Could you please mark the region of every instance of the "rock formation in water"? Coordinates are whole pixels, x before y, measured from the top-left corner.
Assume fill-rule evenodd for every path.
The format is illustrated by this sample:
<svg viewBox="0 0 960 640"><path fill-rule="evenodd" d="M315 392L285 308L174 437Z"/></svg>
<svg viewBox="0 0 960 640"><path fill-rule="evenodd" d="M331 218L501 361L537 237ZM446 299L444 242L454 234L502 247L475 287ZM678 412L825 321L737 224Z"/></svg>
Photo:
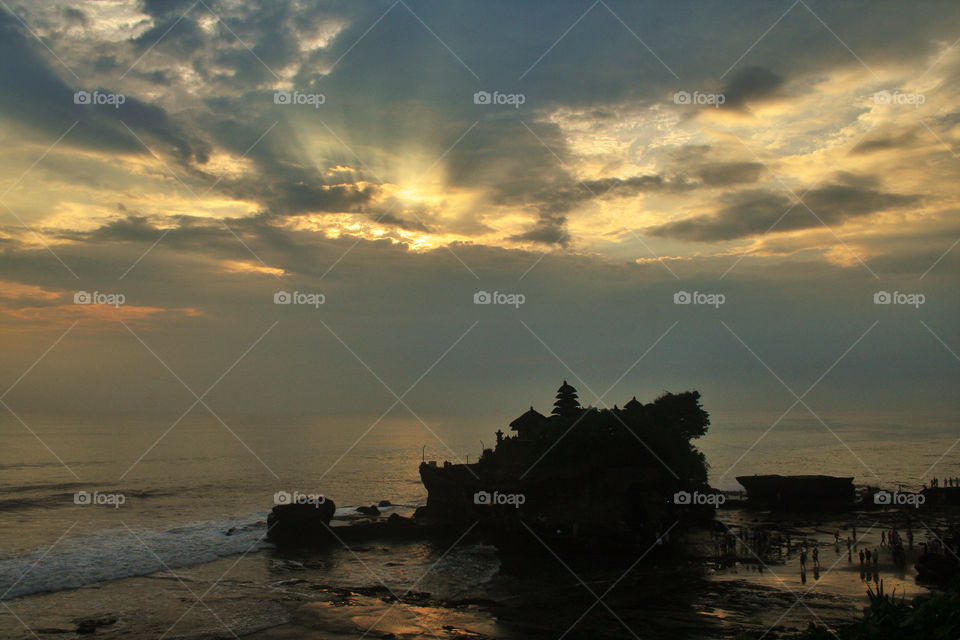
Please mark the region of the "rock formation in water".
<svg viewBox="0 0 960 640"><path fill-rule="evenodd" d="M313 501L301 503L279 504L272 508L267 521L267 539L280 547L307 547L320 545L329 541L332 537L330 533L329 524L336 510L335 502L325 497L322 501Z"/></svg>
<svg viewBox="0 0 960 640"><path fill-rule="evenodd" d="M633 399L620 409L581 408L575 389L565 381L558 391L550 418L531 408L509 424L515 435L506 437L498 430L496 448L485 450L476 464L423 462L420 466L421 479L429 492L427 506L418 511L419 520L464 523L479 521L489 538L503 548L517 541L535 540L531 533L555 540L603 541L609 544L649 544L691 515L711 515L717 497L706 485L707 469L704 457L690 442L706 433L710 418L701 406L699 392L666 393L647 405Z"/></svg>

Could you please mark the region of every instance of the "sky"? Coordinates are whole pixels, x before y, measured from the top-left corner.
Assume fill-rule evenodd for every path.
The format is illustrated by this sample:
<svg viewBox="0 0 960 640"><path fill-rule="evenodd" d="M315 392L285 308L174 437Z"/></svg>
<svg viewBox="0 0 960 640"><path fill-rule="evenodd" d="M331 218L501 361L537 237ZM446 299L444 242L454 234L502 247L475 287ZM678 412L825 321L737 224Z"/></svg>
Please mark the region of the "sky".
<svg viewBox="0 0 960 640"><path fill-rule="evenodd" d="M295 413L486 422L495 427L533 406L546 413L563 378L578 388L584 404L607 406L697 388L716 425L773 422L780 415L815 428L858 421L901 424L919 438L929 424L956 424L960 375L957 280L960 257L960 8L955 2L550 2L145 0L4 2L0 4L0 373L1 423L12 429L39 412L151 411L178 415L200 398L221 413Z"/></svg>

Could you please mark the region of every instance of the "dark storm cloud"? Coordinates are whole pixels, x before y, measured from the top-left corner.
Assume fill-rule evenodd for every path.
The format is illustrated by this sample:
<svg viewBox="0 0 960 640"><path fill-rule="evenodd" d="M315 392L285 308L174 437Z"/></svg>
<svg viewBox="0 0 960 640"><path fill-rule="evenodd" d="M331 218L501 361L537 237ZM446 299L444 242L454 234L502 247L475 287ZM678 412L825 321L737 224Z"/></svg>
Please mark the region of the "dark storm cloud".
<svg viewBox="0 0 960 640"><path fill-rule="evenodd" d="M874 181L848 179L843 183L837 183L814 189L803 196L805 206L783 193L761 189L742 191L727 195L721 200L725 204L716 213L691 217L652 228L647 231L656 236L689 241L710 242L731 240L764 234L776 223L773 233L840 224L847 220L867 216L881 211L916 206L922 199L916 195L903 195L881 191L866 185Z"/></svg>
<svg viewBox="0 0 960 640"><path fill-rule="evenodd" d="M206 42L206 35L193 18L179 15L171 15L165 19L155 22L153 26L132 40L136 50L140 53L145 53L147 49L157 48L174 52L180 52L184 54L192 54L203 48Z"/></svg>
<svg viewBox="0 0 960 640"><path fill-rule="evenodd" d="M726 99L721 108L734 109L743 109L751 102L771 98L783 86L785 79L779 75L767 69L760 67L747 67L736 72L720 90Z"/></svg>
<svg viewBox="0 0 960 640"><path fill-rule="evenodd" d="M694 186L682 180L668 180L660 175L641 175L625 178L608 178L585 181L581 184L599 197L605 194L624 196L631 196L649 192L670 191L677 192L686 190Z"/></svg>
<svg viewBox="0 0 960 640"><path fill-rule="evenodd" d="M525 232L511 236L511 240L519 242L531 242L539 244L565 246L570 242L570 235L566 229L567 219L565 216L543 216L531 229Z"/></svg>
<svg viewBox="0 0 960 640"><path fill-rule="evenodd" d="M82 11L78 9L68 7L63 10L64 17L68 25L86 26L88 22L86 14Z"/></svg>
<svg viewBox="0 0 960 640"><path fill-rule="evenodd" d="M756 182L765 171L765 167L762 163L752 162L716 162L700 165L694 170L694 174L707 186L714 187Z"/></svg>
<svg viewBox="0 0 960 640"><path fill-rule="evenodd" d="M291 177L263 183L255 179L234 182L225 190L236 198L254 201L262 204L272 216L286 216L328 212L334 213L359 211L369 204L378 191L377 187L362 187L355 185L334 185L312 184Z"/></svg>
<svg viewBox="0 0 960 640"><path fill-rule="evenodd" d="M878 135L867 138L858 144L852 149L851 153L856 154L867 154L894 149L906 150L914 146L918 141L918 130L915 129L900 133L891 133Z"/></svg>
<svg viewBox="0 0 960 640"><path fill-rule="evenodd" d="M155 18L165 18L170 16L177 17L191 10L191 7L198 8L203 5L198 5L197 0L140 0L139 7L142 12ZM220 8L219 3L215 0L209 0L205 3L215 11Z"/></svg>
<svg viewBox="0 0 960 640"><path fill-rule="evenodd" d="M409 231L430 232L433 230L420 219L410 220L388 212L383 214L371 213L370 217L376 222L385 225L397 227Z"/></svg>
<svg viewBox="0 0 960 640"><path fill-rule="evenodd" d="M660 192L677 192L686 190L694 186L681 180L669 181L658 175L643 175L624 178L609 178L579 182L571 178L560 180L544 188L540 185L530 185L538 190L525 197L507 198L505 202L535 209L540 217L531 230L511 236L510 240L567 246L572 238L567 229L568 215L586 202L612 197L632 197L643 193Z"/></svg>
<svg viewBox="0 0 960 640"><path fill-rule="evenodd" d="M0 8L0 84L4 85L0 97L0 114L13 119L37 133L57 139L72 123L80 121L63 144L126 153L147 153L122 123L149 141L164 146L161 150L182 158L196 157L201 160L205 159L204 144L185 134L180 126L171 119L163 108L128 95L119 109L106 105L75 104L74 93L81 88L68 86L51 67L47 59L38 52L36 43L15 17Z"/></svg>
<svg viewBox="0 0 960 640"><path fill-rule="evenodd" d="M145 216L133 215L128 215L124 217L113 220L88 234L78 234L75 238L85 236L89 239L96 241L141 242L152 242L159 237L162 231L151 224Z"/></svg>

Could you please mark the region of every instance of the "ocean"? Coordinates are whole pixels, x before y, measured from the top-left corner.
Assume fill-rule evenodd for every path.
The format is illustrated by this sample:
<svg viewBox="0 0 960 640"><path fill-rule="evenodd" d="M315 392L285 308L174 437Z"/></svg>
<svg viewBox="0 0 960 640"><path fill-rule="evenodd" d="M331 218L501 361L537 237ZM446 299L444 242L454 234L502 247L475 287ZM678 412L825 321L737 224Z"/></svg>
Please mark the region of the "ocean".
<svg viewBox="0 0 960 640"><path fill-rule="evenodd" d="M51 594L174 570L195 571L210 563L233 562L271 548L263 539L266 518L277 491L321 493L336 502L339 516L352 516L355 507L389 500L393 506L384 511L408 515L427 498L416 470L421 459L477 458L481 439L489 445L497 425L482 420L464 425L424 419L443 443L416 419L385 419L370 429L370 418L342 418L233 416L220 421L198 409L170 429L176 415L20 416L37 437L8 413L0 418L0 600L7 601L42 593L26 607L42 618L64 605ZM920 475L949 449L958 435L948 426L925 428L923 438L907 437L907 425L830 425L834 434L814 419L779 424L757 443L770 423L730 426L715 422L707 436L697 442L711 465L711 483L720 488L739 489L734 476L757 473L818 473L855 476L857 483L916 489L925 481ZM453 595L468 592L495 576L498 566L493 550L472 544L445 555L427 545L408 545L402 554L364 549L353 557L345 550L333 572L327 559L325 580L331 584L354 585L381 581L400 589L414 581L440 559L448 569L426 581L433 590ZM936 466L936 476L960 476L956 448ZM0 629L17 636L18 624L8 616L0 614ZM257 582L254 570L247 579Z"/></svg>

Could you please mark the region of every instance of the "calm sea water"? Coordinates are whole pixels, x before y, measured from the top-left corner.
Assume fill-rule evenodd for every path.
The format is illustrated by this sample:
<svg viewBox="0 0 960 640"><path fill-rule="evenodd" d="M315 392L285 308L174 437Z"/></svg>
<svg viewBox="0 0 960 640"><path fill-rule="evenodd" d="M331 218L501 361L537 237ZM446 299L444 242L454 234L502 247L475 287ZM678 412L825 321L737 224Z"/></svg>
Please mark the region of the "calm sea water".
<svg viewBox="0 0 960 640"><path fill-rule="evenodd" d="M388 500L408 511L426 500L416 467L424 454L428 459L477 458L481 438L489 445L497 425L481 422L462 424L426 420L436 437L417 420L386 419L370 429L370 419L230 417L223 423L197 410L170 429L177 416L21 416L39 440L8 413L0 417L0 596L6 599L208 562L261 547L265 519L277 491L322 493L333 499L344 514L356 506ZM722 488L739 488L734 476L757 473L816 473L854 475L858 483L919 488L923 474L958 438L950 427L924 428L919 438L907 424L831 425L832 433L814 419L803 423L784 421L758 442L769 422L733 426L714 423L708 436L697 442L711 464L711 482ZM942 459L934 475L960 476L960 446ZM98 494L102 504L76 504L76 493Z"/></svg>

